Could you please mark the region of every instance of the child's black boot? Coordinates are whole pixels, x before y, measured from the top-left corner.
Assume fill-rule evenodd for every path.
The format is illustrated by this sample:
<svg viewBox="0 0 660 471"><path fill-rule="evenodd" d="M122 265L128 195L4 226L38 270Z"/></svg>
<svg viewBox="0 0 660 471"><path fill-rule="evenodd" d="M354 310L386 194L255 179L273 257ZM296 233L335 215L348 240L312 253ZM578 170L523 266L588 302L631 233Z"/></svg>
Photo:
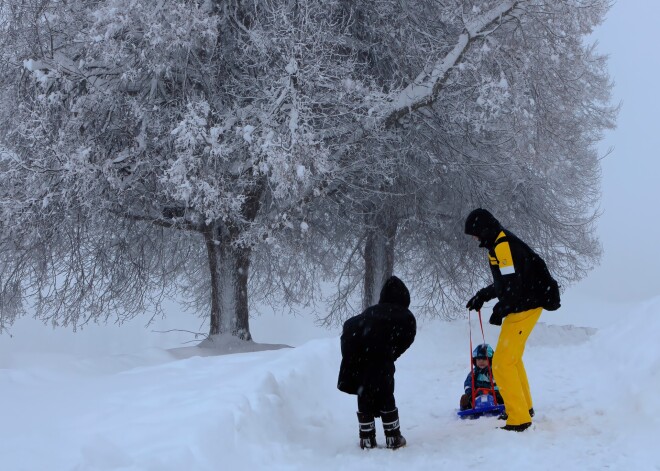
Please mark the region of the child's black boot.
<svg viewBox="0 0 660 471"><path fill-rule="evenodd" d="M359 426L360 448L365 449L376 448L377 445L376 440L375 420L373 415L361 412L357 412L358 422L359 420Z"/></svg>
<svg viewBox="0 0 660 471"><path fill-rule="evenodd" d="M395 408L393 411L385 412L381 412L381 417L383 424L384 431L386 439L387 448L392 449L396 449L406 445L406 440L401 434L400 430L398 409Z"/></svg>

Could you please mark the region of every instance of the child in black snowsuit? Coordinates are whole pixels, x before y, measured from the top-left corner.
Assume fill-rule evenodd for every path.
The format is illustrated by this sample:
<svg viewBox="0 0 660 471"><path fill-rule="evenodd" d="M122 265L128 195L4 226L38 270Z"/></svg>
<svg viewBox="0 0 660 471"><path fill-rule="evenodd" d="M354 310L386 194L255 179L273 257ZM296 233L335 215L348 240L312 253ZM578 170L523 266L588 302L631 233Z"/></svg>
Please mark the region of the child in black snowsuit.
<svg viewBox="0 0 660 471"><path fill-rule="evenodd" d="M472 401L473 385L476 392L476 397L484 393L478 389L490 389L494 386L497 404L502 405L504 401L493 379L491 384L492 375L490 363L494 352L490 345L486 344L480 344L472 352L473 369L467 376L464 382L464 389L465 393L460 397L460 409L465 410L474 408ZM473 381L473 373L474 375L474 384Z"/></svg>
<svg viewBox="0 0 660 471"><path fill-rule="evenodd" d="M403 446L407 443L400 431L398 411L394 396L394 384L395 362L413 343L416 332L416 319L408 309L410 302L410 295L406 286L399 278L392 276L385 283L381 291L378 304L370 307L360 314L349 319L344 324L341 339L342 360L338 380L338 389L349 394L357 394L360 447L364 449L376 447L375 417L381 417L386 438L387 448L395 449Z"/></svg>

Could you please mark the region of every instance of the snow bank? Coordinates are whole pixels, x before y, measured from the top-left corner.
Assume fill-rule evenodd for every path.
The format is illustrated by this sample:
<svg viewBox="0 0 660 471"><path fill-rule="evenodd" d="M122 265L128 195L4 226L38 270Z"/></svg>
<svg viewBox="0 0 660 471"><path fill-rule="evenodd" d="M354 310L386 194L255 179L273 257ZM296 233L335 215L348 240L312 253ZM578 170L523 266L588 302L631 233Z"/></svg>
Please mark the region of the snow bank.
<svg viewBox="0 0 660 471"><path fill-rule="evenodd" d="M657 299L620 315L615 323L598 330L540 323L530 338L525 358L537 412L533 429L519 435L496 429L503 423L493 418L460 421L455 413L469 365L468 322L420 322L417 340L397 363L396 396L401 415L401 426L410 446L395 452L384 449L361 451L357 446L356 399L335 389L340 357L338 337L316 339L293 348L224 355L181 355L167 350L151 349L129 355L109 355L92 358L58 355L39 367L35 360L6 362L0 370L0 415L3 419L0 446L3 470L160 471L239 469L296 470L359 470L406 469L494 470L499 469L552 470L660 470L660 456L653 442L659 423L654 407L659 353L654 337L660 326ZM485 325L486 340L495 345L499 328ZM378 424L378 441L384 443L382 427Z"/></svg>
<svg viewBox="0 0 660 471"><path fill-rule="evenodd" d="M616 427L621 430L630 431L637 437L637 444L634 451L645 449L654 456L656 463L660 463L660 452L658 452L655 436L660 428L660 417L657 400L660 389L660 344L658 340L660 329L660 297L643 303L637 310L621 313L620 319L609 328L602 330L590 346L586 362L592 366L593 378L592 391L601 395L602 407L608 410L608 415L616 419Z"/></svg>

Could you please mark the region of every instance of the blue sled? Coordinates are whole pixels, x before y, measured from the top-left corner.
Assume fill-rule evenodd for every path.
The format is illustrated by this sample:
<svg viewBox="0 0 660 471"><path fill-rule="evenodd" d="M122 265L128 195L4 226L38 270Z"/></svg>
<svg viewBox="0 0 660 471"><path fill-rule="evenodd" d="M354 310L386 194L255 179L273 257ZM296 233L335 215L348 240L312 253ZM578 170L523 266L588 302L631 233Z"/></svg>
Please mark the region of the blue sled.
<svg viewBox="0 0 660 471"><path fill-rule="evenodd" d="M483 394L475 398L475 407L471 409L457 411L458 416L463 419L468 418L477 418L484 416L500 415L505 409L505 405L495 405L493 396L490 394Z"/></svg>

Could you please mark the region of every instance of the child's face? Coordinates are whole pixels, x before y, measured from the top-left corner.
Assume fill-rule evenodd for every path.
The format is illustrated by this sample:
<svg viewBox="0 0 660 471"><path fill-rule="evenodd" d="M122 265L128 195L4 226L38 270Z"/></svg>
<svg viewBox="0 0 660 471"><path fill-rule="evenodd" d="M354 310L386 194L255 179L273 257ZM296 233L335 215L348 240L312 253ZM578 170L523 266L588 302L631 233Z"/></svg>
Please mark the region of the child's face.
<svg viewBox="0 0 660 471"><path fill-rule="evenodd" d="M486 368L488 365L488 359L486 358L476 358L476 366L479 368Z"/></svg>

